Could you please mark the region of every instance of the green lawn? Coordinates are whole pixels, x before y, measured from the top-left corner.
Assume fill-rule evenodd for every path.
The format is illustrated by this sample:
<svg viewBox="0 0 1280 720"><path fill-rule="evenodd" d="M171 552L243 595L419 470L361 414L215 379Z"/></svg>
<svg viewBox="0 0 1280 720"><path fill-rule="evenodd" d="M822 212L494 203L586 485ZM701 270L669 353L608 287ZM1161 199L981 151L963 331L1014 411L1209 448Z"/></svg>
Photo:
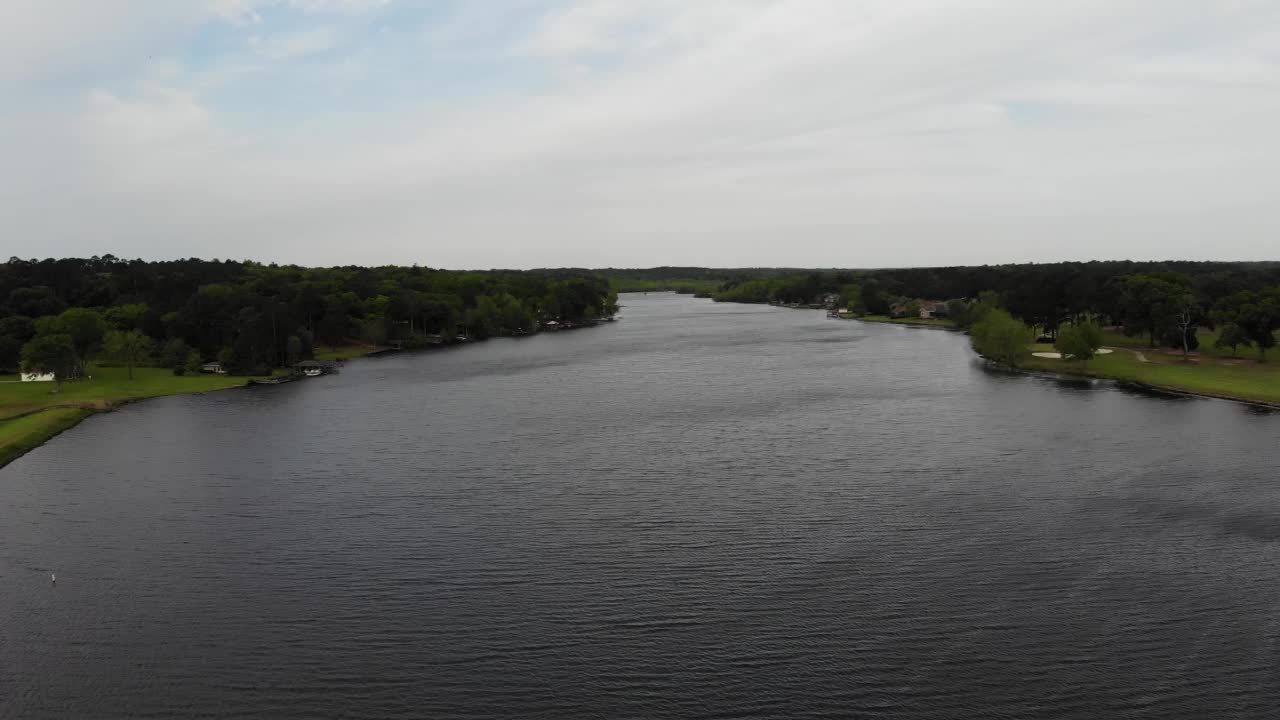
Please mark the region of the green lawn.
<svg viewBox="0 0 1280 720"><path fill-rule="evenodd" d="M1199 349L1195 351L1198 355L1225 358L1239 358L1257 360L1262 356L1255 347L1238 347L1238 354L1234 356L1229 348L1223 349L1213 347L1219 335L1219 330L1212 330L1202 327L1197 330L1197 338L1200 343ZM1180 358L1181 350L1170 348L1150 348L1150 342L1148 337L1131 337L1111 331L1104 331L1104 345L1116 347L1129 347L1147 352L1151 351L1177 354ZM1272 350L1271 354L1280 360L1280 347Z"/></svg>
<svg viewBox="0 0 1280 720"><path fill-rule="evenodd" d="M30 414L15 418L0 420L0 466L3 466L19 456L43 443L64 430L73 426L93 412L87 409L68 407L46 409Z"/></svg>
<svg viewBox="0 0 1280 720"><path fill-rule="evenodd" d="M926 319L915 317L892 318L884 315L867 315L856 318L865 321L897 324L922 325L951 328L955 328L956 324L952 321L948 319Z"/></svg>
<svg viewBox="0 0 1280 720"><path fill-rule="evenodd" d="M1260 363L1254 360L1234 359L1212 356L1201 356L1185 362L1177 355L1151 350L1140 343L1135 349L1140 350L1150 362L1141 362L1134 353L1121 346L1114 353L1097 357L1089 362L1087 368L1078 362L1033 357L1029 355L1025 360L1027 369L1044 370L1139 382L1164 388L1270 403L1280 403L1280 362ZM1037 346L1036 350L1047 349Z"/></svg>
<svg viewBox="0 0 1280 720"><path fill-rule="evenodd" d="M109 409L120 402L151 397L217 390L245 385L247 378L224 375L201 374L176 376L167 368L135 368L133 381L129 379L127 369L112 367L93 367L90 372L91 378L63 383L59 392L54 393L55 383L39 382L0 384L0 466L75 423L92 412Z"/></svg>
<svg viewBox="0 0 1280 720"><path fill-rule="evenodd" d="M127 369L114 367L94 367L89 371L92 378L62 383L60 392L54 393L54 383L39 382L0 384L0 418L10 417L37 409L54 406L77 406L103 410L118 401L158 396L215 390L244 385L247 378L224 375L194 374L175 376L170 369L156 368L134 368L135 379L129 381Z"/></svg>

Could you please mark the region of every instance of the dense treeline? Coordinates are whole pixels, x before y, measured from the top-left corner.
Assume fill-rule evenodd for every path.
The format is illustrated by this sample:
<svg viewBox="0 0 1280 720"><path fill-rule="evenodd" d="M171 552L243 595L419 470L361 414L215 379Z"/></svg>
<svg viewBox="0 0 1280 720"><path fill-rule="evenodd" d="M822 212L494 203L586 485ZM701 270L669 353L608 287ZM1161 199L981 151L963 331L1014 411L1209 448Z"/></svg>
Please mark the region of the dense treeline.
<svg viewBox="0 0 1280 720"><path fill-rule="evenodd" d="M12 372L21 365L74 377L91 358L110 359L127 366L155 362L183 373L197 368L202 361L219 360L230 372L257 372L310 358L317 344L336 346L355 341L378 345L394 339L410 346L452 341L458 335L477 338L534 332L548 320L580 322L616 312L617 304L606 279L583 271L512 271L462 272L413 267L353 267L314 268L196 259L157 262L122 260L109 255L86 259L10 260L0 267L0 371Z"/></svg>
<svg viewBox="0 0 1280 720"><path fill-rule="evenodd" d="M720 301L748 302L812 303L830 292L857 314L913 314L922 299L946 302L951 318L966 326L966 310L984 291L996 294L999 305L1013 317L1056 338L1060 326L1090 322L1121 327L1130 335L1147 337L1152 345L1162 344L1187 351L1197 349L1196 328L1216 327L1231 347L1255 345L1262 354L1276 343L1275 332L1280 326L1280 263L1140 262L1103 262L811 272L726 279L713 297Z"/></svg>
<svg viewBox="0 0 1280 720"><path fill-rule="evenodd" d="M610 281L612 287L619 292L643 292L666 291L710 297L727 283L738 283L759 278L774 278L803 273L803 269L770 268L713 269L709 268L663 266L645 269L624 269L608 268L596 271Z"/></svg>

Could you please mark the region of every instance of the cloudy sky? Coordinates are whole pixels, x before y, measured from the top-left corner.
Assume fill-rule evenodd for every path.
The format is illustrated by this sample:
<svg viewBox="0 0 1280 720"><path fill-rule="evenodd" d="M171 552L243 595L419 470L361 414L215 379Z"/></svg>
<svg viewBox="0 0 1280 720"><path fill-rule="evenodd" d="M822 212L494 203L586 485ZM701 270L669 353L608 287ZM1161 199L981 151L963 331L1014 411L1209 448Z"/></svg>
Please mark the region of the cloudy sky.
<svg viewBox="0 0 1280 720"><path fill-rule="evenodd" d="M322 264L418 263L440 267L647 266L665 264L859 267L1118 258L1280 259L1280 2L1269 0L288 0L5 0L0 15L0 255L30 257L103 254L151 258L195 256Z"/></svg>

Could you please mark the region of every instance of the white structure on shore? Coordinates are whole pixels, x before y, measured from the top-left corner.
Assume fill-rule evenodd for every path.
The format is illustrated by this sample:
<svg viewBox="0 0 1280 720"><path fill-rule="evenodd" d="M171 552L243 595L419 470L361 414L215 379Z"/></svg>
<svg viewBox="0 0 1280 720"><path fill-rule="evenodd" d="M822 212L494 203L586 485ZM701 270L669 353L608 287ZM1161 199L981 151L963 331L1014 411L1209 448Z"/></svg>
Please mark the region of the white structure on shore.
<svg viewBox="0 0 1280 720"><path fill-rule="evenodd" d="M56 376L52 373L28 373L24 372L20 374L22 382L53 382Z"/></svg>

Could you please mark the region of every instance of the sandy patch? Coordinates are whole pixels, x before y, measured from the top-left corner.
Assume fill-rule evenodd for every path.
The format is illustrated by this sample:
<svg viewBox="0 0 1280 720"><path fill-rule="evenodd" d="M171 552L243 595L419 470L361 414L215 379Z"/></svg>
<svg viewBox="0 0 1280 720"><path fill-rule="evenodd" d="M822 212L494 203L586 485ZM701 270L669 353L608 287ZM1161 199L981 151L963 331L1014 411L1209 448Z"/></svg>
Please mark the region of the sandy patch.
<svg viewBox="0 0 1280 720"><path fill-rule="evenodd" d="M1058 352L1033 352L1032 355L1036 357L1051 359L1062 359L1062 354ZM1103 348L1099 348L1095 353L1095 355L1102 355L1109 354L1113 352L1111 349Z"/></svg>

